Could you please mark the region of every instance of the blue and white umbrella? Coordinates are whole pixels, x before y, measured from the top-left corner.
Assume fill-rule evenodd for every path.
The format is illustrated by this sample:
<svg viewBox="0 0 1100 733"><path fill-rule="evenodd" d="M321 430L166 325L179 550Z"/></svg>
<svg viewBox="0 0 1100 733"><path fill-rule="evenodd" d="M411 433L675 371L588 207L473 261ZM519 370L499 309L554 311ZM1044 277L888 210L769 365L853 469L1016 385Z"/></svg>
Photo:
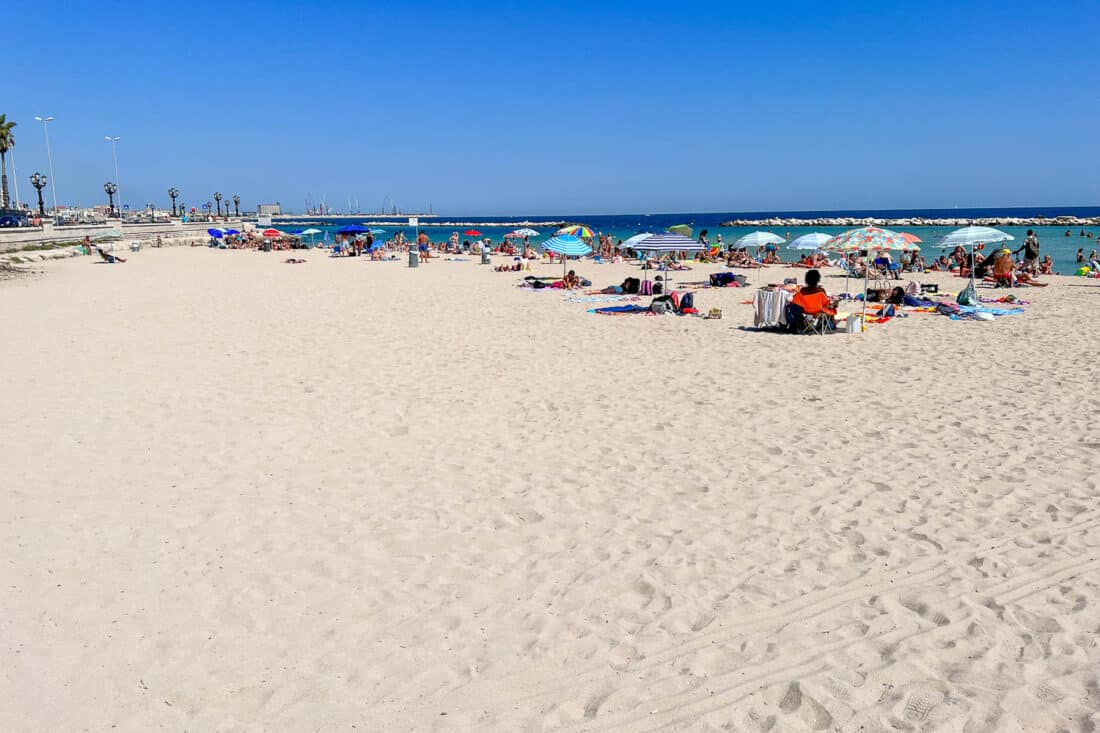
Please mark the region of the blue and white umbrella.
<svg viewBox="0 0 1100 733"><path fill-rule="evenodd" d="M636 244L632 245L634 249L653 252L700 251L707 249L705 245L681 234L673 233L659 233L647 237Z"/></svg>
<svg viewBox="0 0 1100 733"><path fill-rule="evenodd" d="M937 246L944 248L952 248L960 246L971 249L971 258L973 258L973 249L981 245L1015 240L1013 236L994 228L982 226L968 226L953 231L940 240ZM975 267L970 267L970 289L975 288Z"/></svg>
<svg viewBox="0 0 1100 733"><path fill-rule="evenodd" d="M534 237L541 236L539 232L533 229L529 228L520 228L510 233L514 236L519 237Z"/></svg>
<svg viewBox="0 0 1100 733"><path fill-rule="evenodd" d="M994 228L982 226L968 226L953 231L940 240L937 246L945 248L960 246L966 247L1014 240L1013 236Z"/></svg>
<svg viewBox="0 0 1100 733"><path fill-rule="evenodd" d="M817 250L822 248L829 240L833 238L833 235L818 232L814 232L800 236L788 244L787 248L795 250Z"/></svg>
<svg viewBox="0 0 1100 733"><path fill-rule="evenodd" d="M225 230L218 228L211 228L207 230L209 235L213 238L217 239L221 239L226 234Z"/></svg>
<svg viewBox="0 0 1100 733"><path fill-rule="evenodd" d="M784 242L785 239L770 232L762 231L757 231L743 236L736 241L735 247L758 247L773 244L777 245Z"/></svg>
<svg viewBox="0 0 1100 733"><path fill-rule="evenodd" d="M583 256L588 254L593 250L577 236L561 235L551 238L542 244L543 249L563 255L563 278L567 264L567 258L571 256Z"/></svg>
<svg viewBox="0 0 1100 733"><path fill-rule="evenodd" d="M578 237L566 235L551 238L541 245L543 248L550 251L567 256L583 256L591 253L591 248Z"/></svg>

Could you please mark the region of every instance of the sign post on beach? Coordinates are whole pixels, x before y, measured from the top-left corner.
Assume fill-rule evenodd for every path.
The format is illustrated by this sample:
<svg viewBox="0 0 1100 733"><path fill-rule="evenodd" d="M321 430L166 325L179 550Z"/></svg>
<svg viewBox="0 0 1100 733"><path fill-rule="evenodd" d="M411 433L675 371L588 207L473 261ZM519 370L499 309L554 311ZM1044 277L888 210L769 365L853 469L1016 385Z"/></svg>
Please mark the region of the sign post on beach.
<svg viewBox="0 0 1100 733"><path fill-rule="evenodd" d="M408 252L409 257L408 264L409 268L414 268L418 267L419 261L419 244L418 239L419 235L418 226L418 217L408 217L408 226L414 227L414 241L410 244Z"/></svg>

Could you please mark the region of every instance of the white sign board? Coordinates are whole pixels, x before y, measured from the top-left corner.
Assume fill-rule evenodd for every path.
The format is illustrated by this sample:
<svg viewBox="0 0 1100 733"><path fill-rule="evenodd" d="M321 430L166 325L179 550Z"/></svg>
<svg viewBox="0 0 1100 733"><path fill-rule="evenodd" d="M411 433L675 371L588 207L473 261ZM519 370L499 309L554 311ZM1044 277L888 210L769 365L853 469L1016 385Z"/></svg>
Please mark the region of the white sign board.
<svg viewBox="0 0 1100 733"><path fill-rule="evenodd" d="M257 222L258 226L268 227L272 226L272 221L271 217L258 217Z"/></svg>
<svg viewBox="0 0 1100 733"><path fill-rule="evenodd" d="M418 227L419 222L418 217L409 217L408 222L408 226L413 227Z"/></svg>

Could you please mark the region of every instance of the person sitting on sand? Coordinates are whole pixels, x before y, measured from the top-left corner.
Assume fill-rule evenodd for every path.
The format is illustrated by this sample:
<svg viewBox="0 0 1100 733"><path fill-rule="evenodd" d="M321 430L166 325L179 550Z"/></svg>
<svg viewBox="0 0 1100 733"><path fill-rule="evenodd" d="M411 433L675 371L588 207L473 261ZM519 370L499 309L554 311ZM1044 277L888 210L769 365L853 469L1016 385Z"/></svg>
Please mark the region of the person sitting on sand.
<svg viewBox="0 0 1100 733"><path fill-rule="evenodd" d="M1049 275L1053 274L1053 262L1049 254L1044 256L1039 265L1039 274L1044 275Z"/></svg>
<svg viewBox="0 0 1100 733"><path fill-rule="evenodd" d="M1001 250L994 261L993 266L993 275L997 287L1012 287L1013 281L1013 272L1016 267L1009 249L1006 248Z"/></svg>
<svg viewBox="0 0 1100 733"><path fill-rule="evenodd" d="M581 280L576 274L574 270L569 270L562 280L562 288L571 290L581 287Z"/></svg>
<svg viewBox="0 0 1100 733"><path fill-rule="evenodd" d="M125 263L126 259L109 253L102 249L102 247L96 246L96 250L104 262L111 263L111 264L118 263Z"/></svg>

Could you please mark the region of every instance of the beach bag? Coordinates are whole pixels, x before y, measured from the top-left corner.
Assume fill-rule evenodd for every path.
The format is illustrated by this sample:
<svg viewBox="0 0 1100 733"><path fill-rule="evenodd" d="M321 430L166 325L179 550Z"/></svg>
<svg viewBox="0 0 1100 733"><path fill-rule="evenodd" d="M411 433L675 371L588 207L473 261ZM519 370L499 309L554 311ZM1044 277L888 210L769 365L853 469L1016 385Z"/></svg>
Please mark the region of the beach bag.
<svg viewBox="0 0 1100 733"><path fill-rule="evenodd" d="M660 315L668 314L674 312L673 304L670 296L664 295L657 297L651 302L650 309L653 313Z"/></svg>
<svg viewBox="0 0 1100 733"><path fill-rule="evenodd" d="M638 293L641 295L653 295L653 281L646 280L640 283Z"/></svg>
<svg viewBox="0 0 1100 733"><path fill-rule="evenodd" d="M678 311L682 313L695 310L694 305L694 294L689 292L681 295L678 306Z"/></svg>
<svg viewBox="0 0 1100 733"><path fill-rule="evenodd" d="M978 305L978 297L974 285L969 283L957 296L957 304L965 306L974 306Z"/></svg>

